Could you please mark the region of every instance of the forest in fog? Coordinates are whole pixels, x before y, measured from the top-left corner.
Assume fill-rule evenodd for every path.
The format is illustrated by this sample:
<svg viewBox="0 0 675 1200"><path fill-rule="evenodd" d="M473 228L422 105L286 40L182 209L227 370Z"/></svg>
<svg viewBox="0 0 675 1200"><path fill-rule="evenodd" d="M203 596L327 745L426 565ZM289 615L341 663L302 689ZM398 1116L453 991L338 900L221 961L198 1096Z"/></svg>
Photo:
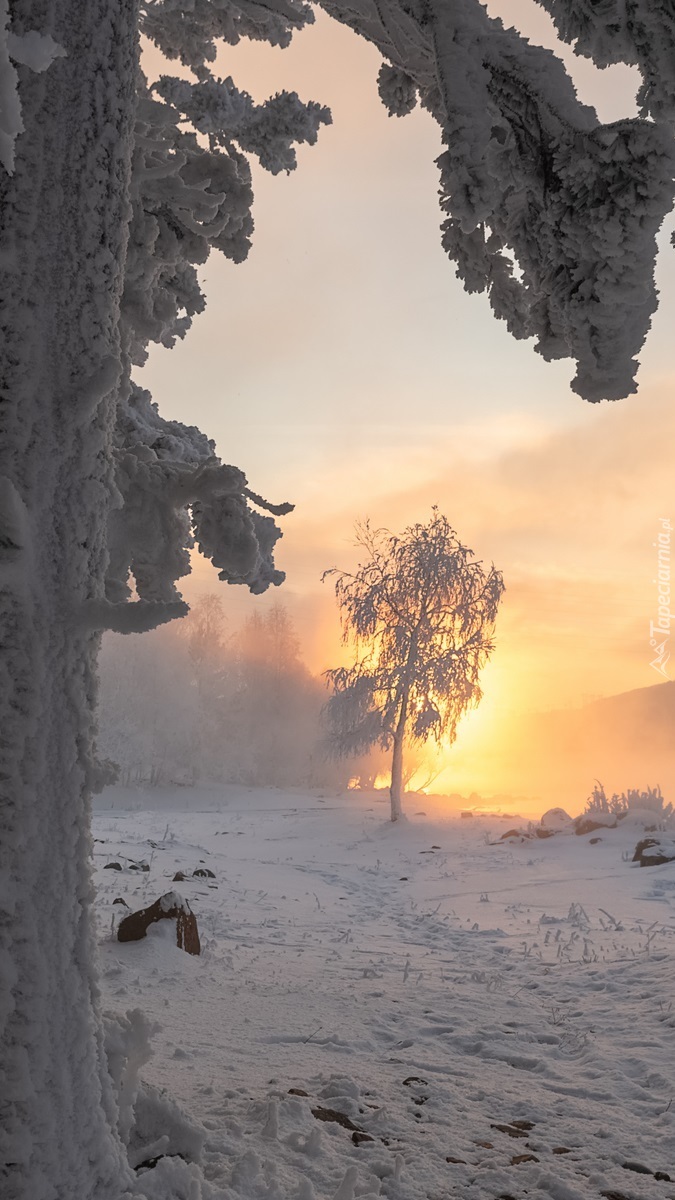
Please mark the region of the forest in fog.
<svg viewBox="0 0 675 1200"><path fill-rule="evenodd" d="M121 784L193 784L200 781L238 783L249 786L345 788L352 778L368 788L384 768L384 754L376 749L361 758L336 761L327 754L322 711L329 694L324 679L311 673L303 661L301 640L285 606L277 602L264 613L254 612L236 628L227 620L220 596L207 594L197 601L187 618L142 635L107 634L102 643L99 754L117 768Z"/></svg>

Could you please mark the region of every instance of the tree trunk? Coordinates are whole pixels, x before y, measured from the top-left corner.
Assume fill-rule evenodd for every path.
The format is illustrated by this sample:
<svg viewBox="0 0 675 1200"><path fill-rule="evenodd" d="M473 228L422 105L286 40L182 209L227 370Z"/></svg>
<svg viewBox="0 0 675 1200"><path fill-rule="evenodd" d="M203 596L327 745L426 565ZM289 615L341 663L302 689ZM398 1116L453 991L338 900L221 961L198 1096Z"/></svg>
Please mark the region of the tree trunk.
<svg viewBox="0 0 675 1200"><path fill-rule="evenodd" d="M103 1050L94 959L90 829L97 636L84 619L85 601L103 596L108 513L113 495L111 449L120 361L119 314L129 213L128 195L136 82L138 19L135 0L13 0L13 32L49 32L68 53L39 76L19 67L25 131L18 140L15 176L1 178L3 280L0 415L0 903L0 1088L3 1116L0 1138L0 1190L4 1200L118 1200L134 1184L116 1128L116 1109Z"/></svg>
<svg viewBox="0 0 675 1200"><path fill-rule="evenodd" d="M408 711L408 703L409 699L407 685L404 686L399 714L394 734L390 789L391 815L392 822L397 821L402 815L403 767L403 752Z"/></svg>
<svg viewBox="0 0 675 1200"><path fill-rule="evenodd" d="M391 808L391 818L392 822L398 821L402 814L403 760L403 737L397 733L394 738L391 772L390 794Z"/></svg>

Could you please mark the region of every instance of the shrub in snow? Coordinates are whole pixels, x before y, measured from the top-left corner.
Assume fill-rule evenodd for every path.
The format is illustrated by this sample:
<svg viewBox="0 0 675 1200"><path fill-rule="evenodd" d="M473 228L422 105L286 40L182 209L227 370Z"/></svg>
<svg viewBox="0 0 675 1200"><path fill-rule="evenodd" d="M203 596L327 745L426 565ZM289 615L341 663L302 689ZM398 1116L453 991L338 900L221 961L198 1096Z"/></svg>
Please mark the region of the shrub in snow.
<svg viewBox="0 0 675 1200"><path fill-rule="evenodd" d="M106 1013L104 1019L105 1052L118 1110L117 1124L123 1143L128 1144L135 1119L134 1111L139 1088L138 1070L151 1058L150 1038L155 1029L139 1009L128 1011L125 1015Z"/></svg>
<svg viewBox="0 0 675 1200"><path fill-rule="evenodd" d="M621 794L613 793L611 797L607 797L603 785L597 780L586 805L585 815L604 824L610 823L604 818L612 817L616 820L623 820L627 818L634 818L639 821L650 820L663 827L673 818L673 806L670 802L666 803L659 786L649 787L645 790L629 789Z"/></svg>
<svg viewBox="0 0 675 1200"><path fill-rule="evenodd" d="M117 1113L117 1126L131 1165L136 1171L144 1171L159 1164L159 1159L177 1157L187 1163L197 1163L201 1161L205 1132L185 1115L173 1101L139 1079L139 1071L152 1055L150 1038L158 1028L150 1024L139 1009L128 1011L125 1016L108 1013L104 1014L104 1045ZM182 1162L175 1171L170 1164L153 1179L153 1186L160 1187L173 1173L184 1179L190 1175Z"/></svg>

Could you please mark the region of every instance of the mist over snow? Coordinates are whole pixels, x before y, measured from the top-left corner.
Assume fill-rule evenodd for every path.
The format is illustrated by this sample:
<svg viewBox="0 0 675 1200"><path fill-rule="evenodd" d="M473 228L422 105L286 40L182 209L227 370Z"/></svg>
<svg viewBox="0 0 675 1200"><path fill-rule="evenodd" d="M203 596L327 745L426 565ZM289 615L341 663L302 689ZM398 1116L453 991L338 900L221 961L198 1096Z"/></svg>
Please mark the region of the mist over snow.
<svg viewBox="0 0 675 1200"><path fill-rule="evenodd" d="M198 599L188 618L142 635L105 634L100 661L99 755L127 786L229 782L255 787L325 787L339 793L351 785L368 791L388 786L389 752L380 748L338 762L327 757L324 709L329 693L325 679L306 668L302 641L287 608L280 602L241 621L228 620L220 597L210 593ZM558 709L552 696L550 710L492 718L475 730L460 721L457 744L408 747L405 758L405 786L411 791L446 795L448 807L487 805L537 818L551 806L561 805L574 815L581 812L597 778L609 792L660 785L667 799L675 799L675 759L672 752L675 683L668 682L579 705Z"/></svg>
<svg viewBox="0 0 675 1200"><path fill-rule="evenodd" d="M298 640L284 606L276 603L263 617L255 613L236 629L227 626L219 597L209 595L196 604L187 620L142 636L107 635L102 648L99 753L117 765L123 783L193 783L200 780L237 782L252 786L347 786L350 768L329 763L323 753L321 711L327 697L325 682L311 675L301 660Z"/></svg>

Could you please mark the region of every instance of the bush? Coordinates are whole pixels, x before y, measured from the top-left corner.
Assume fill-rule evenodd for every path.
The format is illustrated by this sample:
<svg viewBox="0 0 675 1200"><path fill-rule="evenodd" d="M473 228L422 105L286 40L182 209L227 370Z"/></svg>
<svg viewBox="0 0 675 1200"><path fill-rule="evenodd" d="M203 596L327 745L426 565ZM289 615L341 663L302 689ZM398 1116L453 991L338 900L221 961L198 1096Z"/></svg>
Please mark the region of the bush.
<svg viewBox="0 0 675 1200"><path fill-rule="evenodd" d="M674 811L672 803L665 803L659 786L649 787L644 792L634 788L620 794L615 793L608 798L602 785L597 779L591 794L586 801L585 815L611 814L620 819L635 811L644 810L653 812L658 821L664 824L672 819Z"/></svg>

